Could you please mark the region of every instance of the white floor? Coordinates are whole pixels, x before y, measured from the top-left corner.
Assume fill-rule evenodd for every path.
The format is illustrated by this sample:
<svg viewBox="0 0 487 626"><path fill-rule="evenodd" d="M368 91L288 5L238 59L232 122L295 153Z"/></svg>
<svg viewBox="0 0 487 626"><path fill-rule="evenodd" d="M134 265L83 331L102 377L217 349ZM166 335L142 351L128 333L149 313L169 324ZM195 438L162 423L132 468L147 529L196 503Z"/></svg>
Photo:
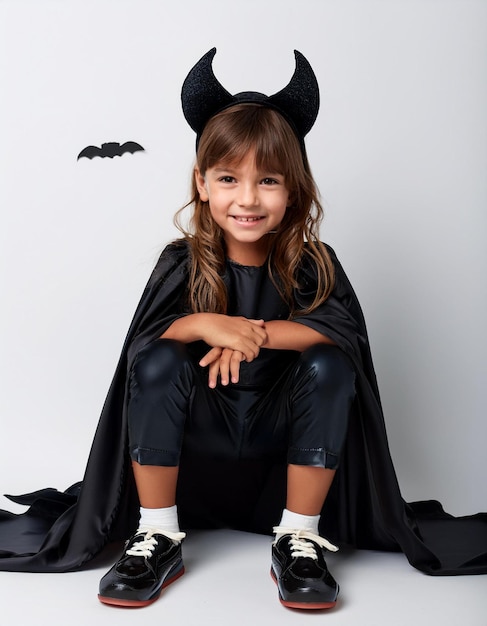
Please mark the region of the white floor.
<svg viewBox="0 0 487 626"><path fill-rule="evenodd" d="M66 574L40 574L0 572L0 623L9 626L16 623L44 626L66 625L71 623L108 626L140 623L142 617L149 624L183 626L252 624L252 626L297 625L324 623L328 625L367 626L389 625L394 626L487 626L487 576L443 577L429 577L412 568L402 554L360 551L331 553L328 559L329 568L341 585L339 601L332 611L297 611L283 608L278 601L276 587L269 574L271 538L233 531L198 531L188 536L184 544L185 575L165 590L158 601L144 609L120 609L102 605L96 598L98 581L110 564L106 555L104 563L96 562L91 570Z"/></svg>

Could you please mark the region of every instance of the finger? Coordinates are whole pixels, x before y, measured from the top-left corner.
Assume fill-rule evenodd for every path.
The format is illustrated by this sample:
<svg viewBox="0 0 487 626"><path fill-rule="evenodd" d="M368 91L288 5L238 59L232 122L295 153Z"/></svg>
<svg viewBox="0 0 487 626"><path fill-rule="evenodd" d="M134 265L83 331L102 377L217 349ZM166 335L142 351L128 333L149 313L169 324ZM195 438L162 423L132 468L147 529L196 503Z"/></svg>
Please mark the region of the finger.
<svg viewBox="0 0 487 626"><path fill-rule="evenodd" d="M222 353L222 348L218 347L214 347L200 360L199 364L201 367L205 367L211 363L212 363L220 357Z"/></svg>
<svg viewBox="0 0 487 626"><path fill-rule="evenodd" d="M221 384L225 386L229 384L229 380L230 360L233 353L233 350L228 349L224 349L220 358L219 363L220 380Z"/></svg>
<svg viewBox="0 0 487 626"><path fill-rule="evenodd" d="M267 332L263 329L257 328L260 332L254 332L252 339L256 342L259 347L266 343L268 338Z"/></svg>
<svg viewBox="0 0 487 626"><path fill-rule="evenodd" d="M258 337L260 339L255 342L258 342L258 345L262 345L267 342L267 332L265 329L265 324L264 320L249 320L253 326L251 327L252 333L252 338Z"/></svg>
<svg viewBox="0 0 487 626"><path fill-rule="evenodd" d="M260 349L258 344L250 340L242 341L235 348L235 350L239 351L244 355L244 360L250 363L258 356Z"/></svg>
<svg viewBox="0 0 487 626"><path fill-rule="evenodd" d="M219 359L214 361L213 361L210 365L208 373L208 384L211 389L215 388L217 384L218 377L219 371Z"/></svg>
<svg viewBox="0 0 487 626"><path fill-rule="evenodd" d="M239 380L240 366L241 361L244 359L244 355L239 351L233 351L230 361L230 365L231 383L238 383Z"/></svg>

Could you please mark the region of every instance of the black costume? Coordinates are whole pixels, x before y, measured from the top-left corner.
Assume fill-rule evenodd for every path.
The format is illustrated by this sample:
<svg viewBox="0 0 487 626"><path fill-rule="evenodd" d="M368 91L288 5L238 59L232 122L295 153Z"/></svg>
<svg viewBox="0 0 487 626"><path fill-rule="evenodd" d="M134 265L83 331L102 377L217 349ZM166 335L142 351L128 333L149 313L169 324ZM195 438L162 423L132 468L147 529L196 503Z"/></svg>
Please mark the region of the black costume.
<svg viewBox="0 0 487 626"><path fill-rule="evenodd" d="M180 466L181 447L190 464L193 455L207 457L207 462L251 459L266 464L277 461L336 469L347 430L347 420L354 393L354 370L348 358L337 346L318 344L301 353L291 350L262 349L258 357L250 363L241 362L239 381L230 385L219 385L214 389L208 388L208 370L197 365L210 348L202 341L185 344L172 340L159 338L145 345L135 357L129 376L128 423L130 457L142 465ZM287 319L290 313L269 276L267 266L243 266L228 259L224 279L229 297L228 314L266 320ZM312 323L306 316L299 316L298 321L305 325ZM178 313L187 313L183 298ZM253 507L242 506L245 512Z"/></svg>
<svg viewBox="0 0 487 626"><path fill-rule="evenodd" d="M326 303L306 317L306 324L332 338L350 360L355 371L356 396L351 409L347 435L339 468L323 511L320 532L332 541L344 545L383 550L403 550L412 565L431 575L487 573L487 514L453 519L434 501L407 504L402 500L390 456L365 326L359 304L342 268L330 250L336 269L336 287ZM0 515L0 569L16 571L64 571L77 568L97 554L109 540L126 539L135 530L138 519L138 501L131 471L127 438L127 405L130 370L135 357L143 348L158 337L181 314L188 269L188 246L182 242L168 246L160 258L135 313L98 426L83 482L64 493L49 489L11 499L31 506L25 514L17 515L3 511ZM268 532L277 521L283 505L286 463L279 459L206 459L202 465L196 454L185 455L183 449L178 496L182 528L232 526L232 510L239 511L242 502L252 502L251 511L238 528ZM313 294L316 278L312 265L304 261L299 274L300 288L295 292L298 305L305 306ZM200 496L211 513L205 518L195 518L193 511L200 509ZM209 477L216 478L211 494L201 494L200 489ZM222 489L226 499L225 512L220 507ZM250 484L253 493L246 493Z"/></svg>

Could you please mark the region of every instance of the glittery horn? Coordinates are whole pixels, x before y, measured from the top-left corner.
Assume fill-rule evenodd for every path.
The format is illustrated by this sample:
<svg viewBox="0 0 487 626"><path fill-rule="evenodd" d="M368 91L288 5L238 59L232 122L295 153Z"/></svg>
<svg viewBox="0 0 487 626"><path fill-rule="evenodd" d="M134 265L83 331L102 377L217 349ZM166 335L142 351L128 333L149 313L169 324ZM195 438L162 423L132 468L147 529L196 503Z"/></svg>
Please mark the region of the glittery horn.
<svg viewBox="0 0 487 626"><path fill-rule="evenodd" d="M310 131L317 117L319 109L319 86L315 75L308 61L299 51L295 50L296 67L293 75L290 81L286 87L277 93L269 97L269 103L285 113L293 122L300 136L303 137Z"/></svg>
<svg viewBox="0 0 487 626"><path fill-rule="evenodd" d="M295 50L296 67L293 76L286 87L270 97L258 92L244 92L233 95L228 92L215 77L212 67L212 62L216 52L216 48L212 48L200 59L190 71L183 84L181 96L184 115L191 128L197 133L197 141L209 119L222 110L238 103L248 102L258 103L278 110L290 123L302 143L304 137L312 127L316 119L319 108L319 87L314 73L308 61L299 51Z"/></svg>
<svg viewBox="0 0 487 626"><path fill-rule="evenodd" d="M190 71L183 83L181 95L184 116L192 129L200 136L206 123L214 114L233 103L233 96L222 86L213 73L212 61L216 53L215 46L203 56Z"/></svg>

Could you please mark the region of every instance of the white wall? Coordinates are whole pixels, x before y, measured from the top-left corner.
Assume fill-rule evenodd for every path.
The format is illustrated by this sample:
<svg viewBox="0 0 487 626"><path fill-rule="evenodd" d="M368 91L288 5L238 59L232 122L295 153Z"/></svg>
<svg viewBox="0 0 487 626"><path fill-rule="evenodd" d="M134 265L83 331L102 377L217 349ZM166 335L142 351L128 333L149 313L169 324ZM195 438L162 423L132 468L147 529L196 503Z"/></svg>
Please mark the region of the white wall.
<svg viewBox="0 0 487 626"><path fill-rule="evenodd" d="M1 85L0 118L1 295L0 491L21 492L49 485L64 488L81 477L97 420L130 318L160 248L175 235L171 215L186 200L195 140L180 111L179 92L187 71L205 51L216 44L215 72L230 92L253 89L273 93L286 85L294 69L293 48L303 51L316 71L322 92L321 114L308 139L309 156L328 211L322 237L335 247L362 301L369 327L393 456L406 499L439 498L451 513L464 514L487 508L487 456L485 452L486 319L487 95L487 2L480 0L302 0L221 0L168 2L143 0L3 0L0 4ZM147 151L119 158L75 161L84 145L130 140L141 142Z"/></svg>

